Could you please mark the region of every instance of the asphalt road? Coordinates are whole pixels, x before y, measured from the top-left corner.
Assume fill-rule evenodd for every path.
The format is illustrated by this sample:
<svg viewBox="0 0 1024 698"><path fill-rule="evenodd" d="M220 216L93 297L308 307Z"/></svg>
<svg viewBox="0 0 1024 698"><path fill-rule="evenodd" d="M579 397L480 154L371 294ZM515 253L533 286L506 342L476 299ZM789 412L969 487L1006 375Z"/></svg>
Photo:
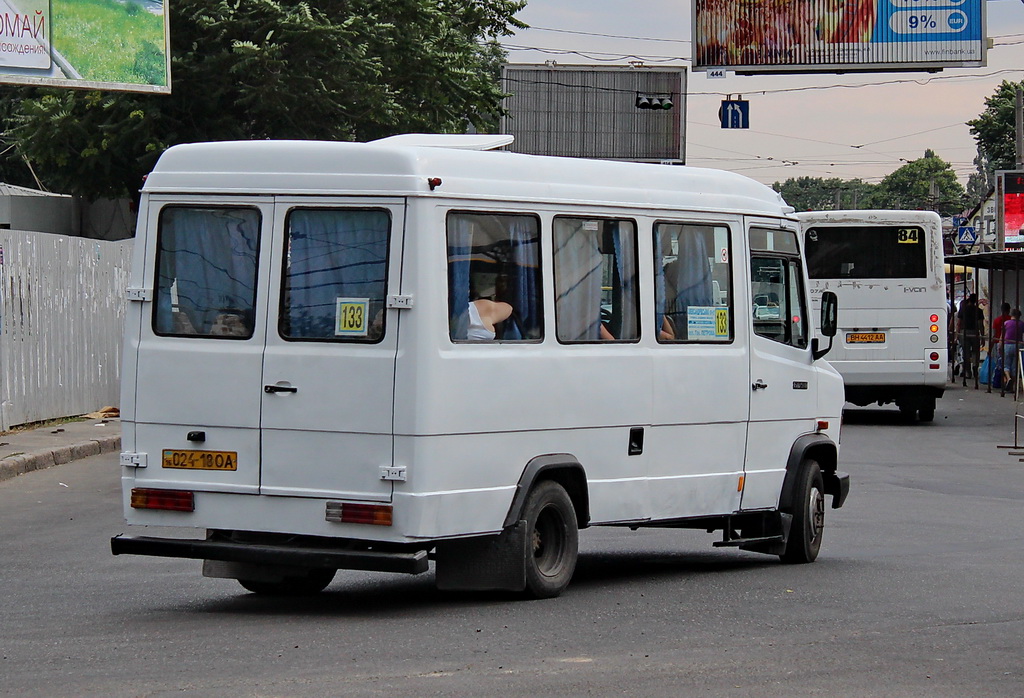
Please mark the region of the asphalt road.
<svg viewBox="0 0 1024 698"><path fill-rule="evenodd" d="M430 573L418 577L341 572L326 592L309 600L268 600L246 593L233 581L201 578L199 562L109 555L109 537L128 530L121 520L117 454L105 454L0 482L0 695L161 696L454 695L458 696L639 695L1024 696L1024 478L1024 464L996 445L1013 443L1013 400L956 388L941 401L933 424L903 424L895 409L848 409L840 459L854 482L846 508L829 512L823 553L813 565L787 566L768 556L710 547L714 537L695 531L594 529L583 532L581 557L573 583L560 599L518 602L493 595L437 592Z"/></svg>

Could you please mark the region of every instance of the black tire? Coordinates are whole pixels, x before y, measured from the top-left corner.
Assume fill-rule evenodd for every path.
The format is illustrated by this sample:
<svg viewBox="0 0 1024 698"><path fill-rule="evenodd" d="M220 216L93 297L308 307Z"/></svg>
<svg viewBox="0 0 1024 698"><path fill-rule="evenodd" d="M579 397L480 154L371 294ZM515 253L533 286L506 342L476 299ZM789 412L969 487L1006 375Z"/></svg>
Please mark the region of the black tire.
<svg viewBox="0 0 1024 698"><path fill-rule="evenodd" d="M799 564L814 562L819 553L823 535L825 504L825 495L820 467L816 461L806 460L802 465L791 511L793 519L785 550L780 557L784 563Z"/></svg>
<svg viewBox="0 0 1024 698"><path fill-rule="evenodd" d="M901 416L903 419L909 422L914 422L917 418L918 411L915 407L906 405L898 405Z"/></svg>
<svg viewBox="0 0 1024 698"><path fill-rule="evenodd" d="M923 408L918 411L918 417L919 421L924 422L933 422L935 413L935 407L929 408Z"/></svg>
<svg viewBox="0 0 1024 698"><path fill-rule="evenodd" d="M322 591L332 582L337 570L329 569L314 569L308 575L301 577L285 577L282 581L273 582L239 579L239 584L247 590L260 595L282 597L292 597L313 595Z"/></svg>
<svg viewBox="0 0 1024 698"><path fill-rule="evenodd" d="M574 571L578 554L578 525L572 501L563 487L555 481L546 480L537 484L529 494L522 517L526 522L526 546L525 550L526 594L534 598L552 598L557 596L568 586Z"/></svg>

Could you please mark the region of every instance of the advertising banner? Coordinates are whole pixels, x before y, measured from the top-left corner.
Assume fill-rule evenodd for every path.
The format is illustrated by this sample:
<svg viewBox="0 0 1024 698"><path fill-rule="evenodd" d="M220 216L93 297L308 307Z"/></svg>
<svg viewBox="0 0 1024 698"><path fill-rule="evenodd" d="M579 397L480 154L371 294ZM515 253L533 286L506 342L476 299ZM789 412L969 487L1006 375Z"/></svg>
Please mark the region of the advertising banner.
<svg viewBox="0 0 1024 698"><path fill-rule="evenodd" d="M0 0L0 83L28 84L145 92L170 92L168 22L163 0Z"/></svg>
<svg viewBox="0 0 1024 698"><path fill-rule="evenodd" d="M781 73L868 71L875 70L936 70L947 67L975 67L985 65L986 53L984 0L695 0L693 21L694 71L728 67L738 73L772 72Z"/></svg>
<svg viewBox="0 0 1024 698"><path fill-rule="evenodd" d="M1002 224L1000 229L1003 246L1008 245L1019 246L1024 240L1024 172L1018 171L997 171L997 192L999 208L997 220Z"/></svg>

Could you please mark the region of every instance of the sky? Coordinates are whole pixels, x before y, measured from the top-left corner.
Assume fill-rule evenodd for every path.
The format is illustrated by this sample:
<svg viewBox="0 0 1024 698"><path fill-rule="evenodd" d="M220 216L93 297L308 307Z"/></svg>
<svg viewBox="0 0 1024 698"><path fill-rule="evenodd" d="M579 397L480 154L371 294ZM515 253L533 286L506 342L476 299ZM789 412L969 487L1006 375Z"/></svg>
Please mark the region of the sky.
<svg viewBox="0 0 1024 698"><path fill-rule="evenodd" d="M875 183L909 161L922 157L928 148L951 165L963 184L975 169L976 143L965 122L978 116L1003 80L1024 81L1024 0L990 0L987 4L987 36L996 44L987 53L987 67L947 69L937 73L918 72L741 76L730 72L724 79L710 79L702 72L691 72L691 1L653 0L531 0L518 17L532 27L503 39L511 63L539 64L552 59L560 65L624 65L638 56L651 66L685 66L688 72L686 165L733 170L769 185L795 177L856 178ZM725 96L749 100L750 129L721 129L717 113Z"/></svg>

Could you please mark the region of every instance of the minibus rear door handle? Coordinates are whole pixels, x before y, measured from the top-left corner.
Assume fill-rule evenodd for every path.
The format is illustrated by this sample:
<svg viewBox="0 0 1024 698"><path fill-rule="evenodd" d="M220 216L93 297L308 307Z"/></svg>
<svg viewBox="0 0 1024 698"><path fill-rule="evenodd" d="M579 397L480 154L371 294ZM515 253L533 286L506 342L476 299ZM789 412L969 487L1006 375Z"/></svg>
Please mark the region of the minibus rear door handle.
<svg viewBox="0 0 1024 698"><path fill-rule="evenodd" d="M267 393L279 393L283 392L292 393L297 393L297 388L293 386L287 385L265 385L263 390Z"/></svg>
<svg viewBox="0 0 1024 698"><path fill-rule="evenodd" d="M757 379L757 381L752 384L752 389L755 391L768 388L768 384L764 383L762 379Z"/></svg>

